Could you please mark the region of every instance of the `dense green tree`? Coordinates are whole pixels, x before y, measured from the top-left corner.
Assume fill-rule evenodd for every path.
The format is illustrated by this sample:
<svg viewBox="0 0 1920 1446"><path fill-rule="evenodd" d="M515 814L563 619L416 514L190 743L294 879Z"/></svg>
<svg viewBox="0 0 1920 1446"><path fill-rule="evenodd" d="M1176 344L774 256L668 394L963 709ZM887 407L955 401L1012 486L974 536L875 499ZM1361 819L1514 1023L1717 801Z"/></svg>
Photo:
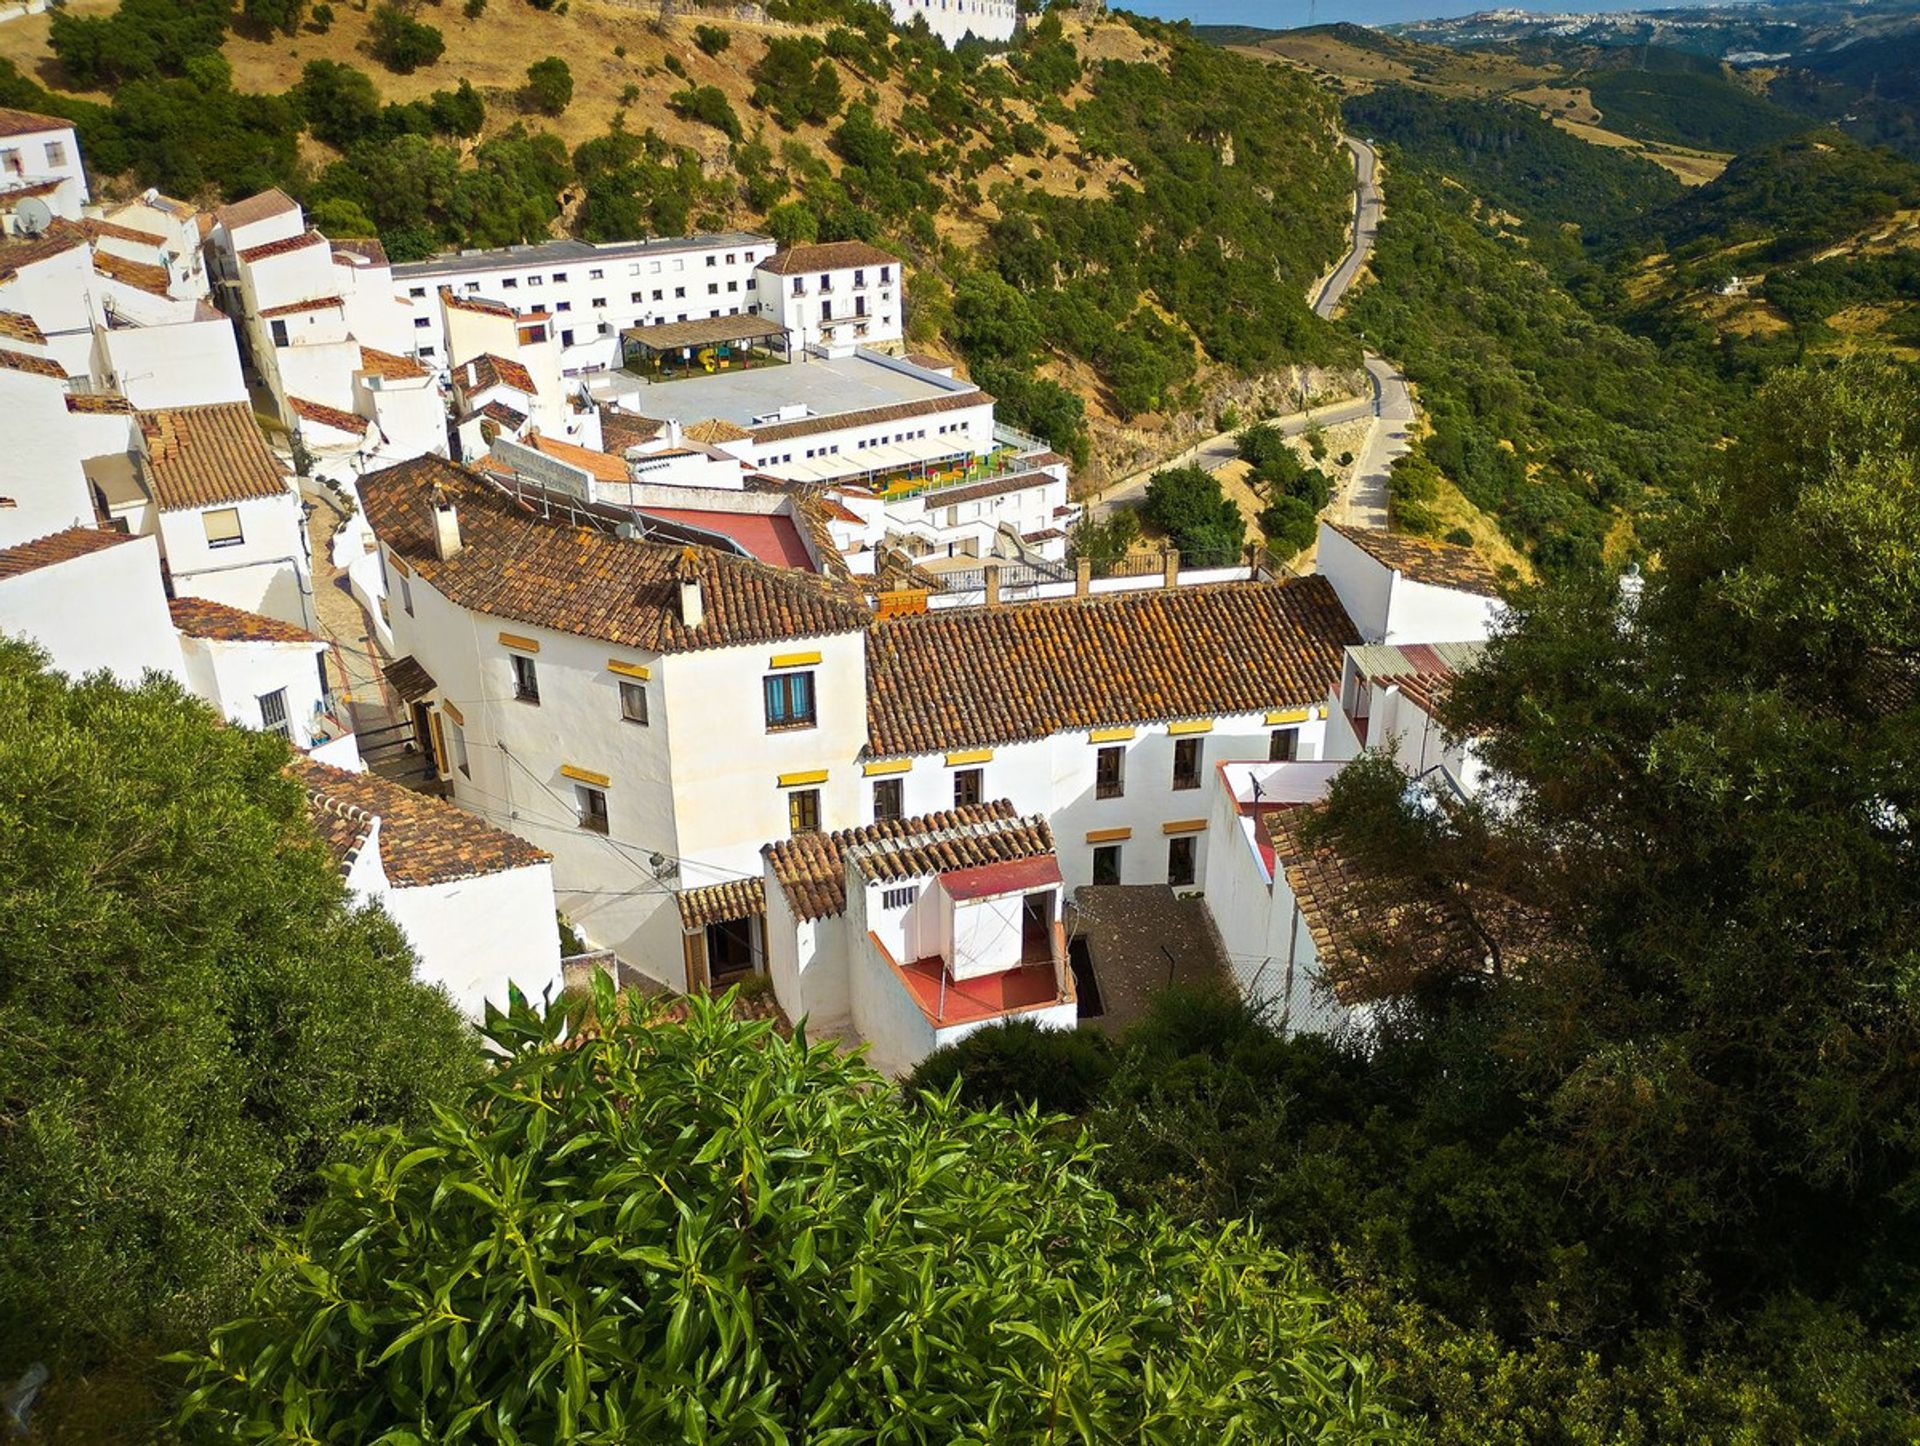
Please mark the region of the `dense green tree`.
<svg viewBox="0 0 1920 1446"><path fill-rule="evenodd" d="M326 1195L268 1265L247 1318L219 1330L194 1369L185 1425L197 1440L263 1439L291 1428L312 1439L370 1440L390 1431L590 1442L673 1439L1055 1440L1394 1439L1364 1364L1344 1356L1299 1271L1240 1231L1172 1231L1155 1213L1127 1214L1089 1180L1090 1148L1056 1137L1035 1118L968 1112L950 1095L908 1107L880 1077L835 1049L732 1020L724 1003L694 1000L686 1024L624 1019L603 987L596 1036L566 1043L561 1019L519 1010L489 1027L508 1058L462 1112L374 1136L360 1159L329 1170Z"/></svg>
<svg viewBox="0 0 1920 1446"><path fill-rule="evenodd" d="M77 16L64 9L53 10L48 42L67 79L80 89L109 89L117 82L183 73L189 59L216 53L224 40L232 10L232 0L122 0L112 14Z"/></svg>
<svg viewBox="0 0 1920 1446"><path fill-rule="evenodd" d="M674 93L669 98L669 107L676 115L711 126L727 136L730 141L739 141L743 134L742 126L724 91L717 86L703 85Z"/></svg>
<svg viewBox="0 0 1920 1446"><path fill-rule="evenodd" d="M572 101L574 84L570 68L565 60L555 56L549 56L528 65L526 93L533 108L548 116L556 116L562 113Z"/></svg>
<svg viewBox="0 0 1920 1446"><path fill-rule="evenodd" d="M696 46L705 54L716 57L731 47L732 40L731 32L721 26L706 24L695 25L694 33Z"/></svg>
<svg viewBox="0 0 1920 1446"><path fill-rule="evenodd" d="M959 1100L975 1108L1002 1105L1037 1108L1044 1113L1082 1114L1092 1108L1101 1096L1113 1067L1111 1047L1105 1035L1091 1029L1063 1030L1040 1027L1029 1020L1013 1020L976 1031L957 1042L934 1051L911 1074L903 1087L910 1097L927 1094L943 1097L958 1084Z"/></svg>
<svg viewBox="0 0 1920 1446"><path fill-rule="evenodd" d="M249 24L262 31L278 31L289 36L297 33L306 9L306 0L242 0L241 13Z"/></svg>
<svg viewBox="0 0 1920 1446"><path fill-rule="evenodd" d="M791 130L804 123L825 124L841 111L844 96L835 62L825 56L823 43L812 36L776 37L769 39L765 54L749 73L755 84L751 99L755 107L771 112L782 129Z"/></svg>
<svg viewBox="0 0 1920 1446"><path fill-rule="evenodd" d="M369 31L369 45L372 54L391 70L401 74L408 74L439 59L444 51L444 37L437 28L415 19L406 9L390 0L382 0L374 12Z"/></svg>
<svg viewBox="0 0 1920 1446"><path fill-rule="evenodd" d="M313 136L342 149L372 132L380 113L380 96L372 77L350 65L323 59L308 61L292 94Z"/></svg>
<svg viewBox="0 0 1920 1446"><path fill-rule="evenodd" d="M424 1117L429 1104L453 1100L479 1069L472 1034L442 995L416 984L406 942L384 915L353 910L333 858L314 839L282 739L227 725L167 680L129 690L101 677L75 683L41 669L39 656L21 643L0 641L0 955L0 1286L0 1375L11 1381L34 1359L51 1363L57 1411L83 1393L82 1372L139 1361L145 1348L177 1346L239 1307L267 1231L286 1225L317 1192L314 1169L337 1156L353 1127Z"/></svg>
<svg viewBox="0 0 1920 1446"><path fill-rule="evenodd" d="M1147 521L1167 534L1170 544L1180 552L1184 565L1195 567L1224 567L1239 560L1245 537L1245 522L1237 506L1224 496L1220 480L1200 467L1188 466L1156 472L1150 479L1141 511Z"/></svg>

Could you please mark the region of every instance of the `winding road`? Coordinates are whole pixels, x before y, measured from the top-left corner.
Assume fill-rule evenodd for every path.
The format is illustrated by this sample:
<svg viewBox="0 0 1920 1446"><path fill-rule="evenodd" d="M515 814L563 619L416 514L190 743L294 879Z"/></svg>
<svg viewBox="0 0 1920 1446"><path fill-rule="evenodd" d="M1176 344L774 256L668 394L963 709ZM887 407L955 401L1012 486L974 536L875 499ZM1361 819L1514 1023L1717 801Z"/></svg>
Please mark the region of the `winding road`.
<svg viewBox="0 0 1920 1446"><path fill-rule="evenodd" d="M1387 479L1394 461L1408 450L1414 407L1404 376L1391 363L1368 352L1363 361L1371 383L1372 396L1269 419L1284 435L1297 436L1315 424L1326 427L1370 416L1377 418L1350 479L1326 511L1335 520L1363 527L1387 527ZM1355 167L1355 209L1350 250L1316 290L1311 307L1320 316L1329 318L1371 256L1382 209L1375 151L1365 141L1344 136ZM1095 515L1105 517L1117 506L1139 506L1153 473L1172 467L1195 465L1212 470L1238 455L1233 432L1225 432L1206 439L1173 458L1164 460L1110 485L1093 505Z"/></svg>

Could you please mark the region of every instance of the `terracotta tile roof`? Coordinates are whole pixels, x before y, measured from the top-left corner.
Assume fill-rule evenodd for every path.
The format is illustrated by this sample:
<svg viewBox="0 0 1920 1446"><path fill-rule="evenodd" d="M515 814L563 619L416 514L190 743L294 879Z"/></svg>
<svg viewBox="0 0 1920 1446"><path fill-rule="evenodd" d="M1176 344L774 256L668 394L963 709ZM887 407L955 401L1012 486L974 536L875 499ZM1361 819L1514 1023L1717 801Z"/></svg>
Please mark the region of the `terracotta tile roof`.
<svg viewBox="0 0 1920 1446"><path fill-rule="evenodd" d="M618 483L626 483L632 480L626 465L621 459L606 453L561 440L534 434L526 439L527 444L545 455L585 470L596 480Z"/></svg>
<svg viewBox="0 0 1920 1446"><path fill-rule="evenodd" d="M302 233L244 249L237 253L238 259L249 264L292 253L312 247L327 244L327 239L319 231L310 229Z"/></svg>
<svg viewBox="0 0 1920 1446"><path fill-rule="evenodd" d="M445 305L456 309L482 314L512 318L516 316L514 308L503 303L472 295L462 295L454 293L451 288L442 286L439 293Z"/></svg>
<svg viewBox="0 0 1920 1446"><path fill-rule="evenodd" d="M360 370L364 373L375 375L384 379L399 380L420 379L429 375L428 370L413 359L362 345L360 349Z"/></svg>
<svg viewBox="0 0 1920 1446"><path fill-rule="evenodd" d="M1023 471L975 483L924 494L924 500L929 508L968 503L1044 485L1059 482L1052 474L1040 471Z"/></svg>
<svg viewBox="0 0 1920 1446"><path fill-rule="evenodd" d="M64 381L67 375L63 367L50 359L6 349L0 349L0 368L53 378Z"/></svg>
<svg viewBox="0 0 1920 1446"><path fill-rule="evenodd" d="M326 309L344 308L344 301L339 295L306 299L262 309L259 314L262 318L275 318Z"/></svg>
<svg viewBox="0 0 1920 1446"><path fill-rule="evenodd" d="M42 197L55 194L63 183L60 179L54 178L0 189L0 208L12 212L16 209L18 202L25 199Z"/></svg>
<svg viewBox="0 0 1920 1446"><path fill-rule="evenodd" d="M908 351L903 353L901 359L911 364L925 369L938 371L954 369L959 363L921 351Z"/></svg>
<svg viewBox="0 0 1920 1446"><path fill-rule="evenodd" d="M489 401L470 415L478 415L492 420L517 433L528 421L527 414L496 399Z"/></svg>
<svg viewBox="0 0 1920 1446"><path fill-rule="evenodd" d="M485 354L459 364L453 371L453 381L465 394L473 395L497 386L504 386L530 396L537 394L534 381L525 366L516 360Z"/></svg>
<svg viewBox="0 0 1920 1446"><path fill-rule="evenodd" d="M630 447L657 440L667 425L661 420L644 417L601 403L598 409L601 420L603 445L611 452L618 454Z"/></svg>
<svg viewBox="0 0 1920 1446"><path fill-rule="evenodd" d="M752 436L758 443L785 440L858 426L880 424L990 404L996 399L975 387L963 392L943 394L921 400L761 426L753 429ZM964 449L957 441L955 451Z"/></svg>
<svg viewBox="0 0 1920 1446"><path fill-rule="evenodd" d="M1043 738L1062 731L1254 712L1322 702L1339 680L1344 647L1361 641L1327 580L1313 578L1155 589L978 609L950 609L874 624L867 642L869 751L882 758Z"/></svg>
<svg viewBox="0 0 1920 1446"><path fill-rule="evenodd" d="M69 394L64 399L67 410L73 414L131 415L133 409L129 400L124 396L113 394Z"/></svg>
<svg viewBox="0 0 1920 1446"><path fill-rule="evenodd" d="M288 479L266 445L249 406L244 401L138 413L139 423L146 445L148 473L160 511L188 510L255 499L295 495Z"/></svg>
<svg viewBox="0 0 1920 1446"><path fill-rule="evenodd" d="M818 504L825 518L837 522L864 525L864 520L855 512L836 499L829 497L823 497Z"/></svg>
<svg viewBox="0 0 1920 1446"><path fill-rule="evenodd" d="M1413 581L1488 596L1499 596L1499 580L1493 569L1469 548L1405 535L1329 523L1330 527L1372 557Z"/></svg>
<svg viewBox="0 0 1920 1446"><path fill-rule="evenodd" d="M214 640L259 643L324 644L319 637L294 625L256 613L202 598L184 597L170 600L169 607L174 626L180 632L191 637Z"/></svg>
<svg viewBox="0 0 1920 1446"><path fill-rule="evenodd" d="M1438 969L1478 973L1486 967L1487 945L1468 925L1465 913L1441 892L1425 893L1409 881L1379 873L1326 837L1309 843L1305 835L1326 806L1315 804L1271 811L1260 817L1272 847L1278 875L1282 870L1314 942L1322 976L1341 1002L1352 1005L1403 992L1413 981ZM1483 895L1475 899L1475 917L1500 943L1503 965L1512 968L1548 944L1552 937L1545 918L1507 899Z"/></svg>
<svg viewBox="0 0 1920 1446"><path fill-rule="evenodd" d="M297 203L276 187L220 208L214 214L215 221L231 231L297 209Z"/></svg>
<svg viewBox="0 0 1920 1446"><path fill-rule="evenodd" d="M97 273L139 290L160 296L168 296L171 279L166 268L160 265L133 260L110 252L96 250L92 256L93 267Z"/></svg>
<svg viewBox="0 0 1920 1446"><path fill-rule="evenodd" d="M88 527L73 527L41 538L0 550L0 579L9 578L50 566L134 540L128 533Z"/></svg>
<svg viewBox="0 0 1920 1446"><path fill-rule="evenodd" d="M796 570L773 567L712 549L621 539L610 532L543 519L475 472L429 455L365 475L360 484L367 517L381 541L396 550L423 578L458 605L505 619L657 652L690 651L858 631L869 620L865 605L846 586ZM446 562L436 558L429 529L428 497L438 484L458 508L463 548ZM680 619L678 574L688 568L702 587L705 617L698 628L689 629Z"/></svg>
<svg viewBox="0 0 1920 1446"><path fill-rule="evenodd" d="M1021 818L1010 801L997 801L831 833L806 833L767 845L764 851L774 876L797 919L805 921L841 914L845 907L845 856L851 851L862 874L873 882L920 878L939 873L1035 857L1053 853L1052 833L1043 817Z"/></svg>
<svg viewBox="0 0 1920 1446"><path fill-rule="evenodd" d="M1396 676L1392 681L1405 698L1430 716L1437 718L1439 707L1450 691L1454 681L1454 673L1448 671L1437 673L1419 673Z"/></svg>
<svg viewBox="0 0 1920 1446"><path fill-rule="evenodd" d="M409 655L390 662L382 671L386 682L392 687L403 702L411 702L430 696L437 687L435 680L415 658Z"/></svg>
<svg viewBox="0 0 1920 1446"><path fill-rule="evenodd" d="M63 218L57 218L36 238L13 237L0 242L0 281L10 280L22 269L87 245L87 237L81 227Z"/></svg>
<svg viewBox="0 0 1920 1446"><path fill-rule="evenodd" d="M899 259L863 241L842 241L790 247L780 250L759 265L758 269L776 275L787 275L824 272L869 265L899 265Z"/></svg>
<svg viewBox="0 0 1920 1446"><path fill-rule="evenodd" d="M683 428L682 434L685 439L709 445L746 439L754 435L747 430L722 418L707 418Z"/></svg>
<svg viewBox="0 0 1920 1446"><path fill-rule="evenodd" d="M359 258L376 266L385 266L391 264L382 242L376 238L337 238L330 238L330 243L335 253Z"/></svg>
<svg viewBox="0 0 1920 1446"><path fill-rule="evenodd" d="M0 136L13 136L48 131L71 129L75 123L61 118L14 108L0 107Z"/></svg>
<svg viewBox="0 0 1920 1446"><path fill-rule="evenodd" d="M289 395L287 404L301 419L358 437L364 436L370 424L367 419L339 408Z"/></svg>
<svg viewBox="0 0 1920 1446"><path fill-rule="evenodd" d="M675 897L684 929L690 932L714 923L730 922L760 916L765 913L764 883L760 878L726 881L677 893Z"/></svg>
<svg viewBox="0 0 1920 1446"><path fill-rule="evenodd" d="M80 222L83 231L91 238L109 237L133 243L158 247L166 244L167 238L161 234L144 231L113 221L88 217Z"/></svg>
<svg viewBox="0 0 1920 1446"><path fill-rule="evenodd" d="M379 817L381 859L390 883L399 888L444 884L549 862L551 856L518 836L495 827L459 806L371 773L352 773L307 759L295 759L287 770L307 791L309 811L323 840L343 859L337 840L354 832L364 842L366 816Z"/></svg>

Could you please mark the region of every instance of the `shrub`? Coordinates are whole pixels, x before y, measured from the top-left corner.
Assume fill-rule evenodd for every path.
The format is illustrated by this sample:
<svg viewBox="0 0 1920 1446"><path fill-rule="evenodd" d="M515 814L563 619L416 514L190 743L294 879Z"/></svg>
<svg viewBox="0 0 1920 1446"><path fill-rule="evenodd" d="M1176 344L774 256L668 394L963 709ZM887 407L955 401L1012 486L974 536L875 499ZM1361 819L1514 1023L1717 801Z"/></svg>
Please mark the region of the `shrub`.
<svg viewBox="0 0 1920 1446"><path fill-rule="evenodd" d="M695 27L694 34L696 47L709 57L718 56L731 46L731 33L723 27L707 24L700 24Z"/></svg>
<svg viewBox="0 0 1920 1446"><path fill-rule="evenodd" d="M191 1440L265 1439L293 1417L308 1440L444 1439L500 1421L517 1440L1057 1440L1067 1419L1079 1439L1122 1441L1391 1437L1397 1428L1373 1395L1372 1370L1343 1353L1301 1271L1236 1228L1170 1229L1156 1212L1128 1213L1092 1181L1092 1146L1058 1139L1041 1119L967 1110L949 1097L908 1105L879 1075L836 1049L730 1019L726 1002L692 998L685 1025L625 1017L603 977L592 1000L601 1035L563 1048L561 1011L538 1017L523 1003L488 1028L509 1059L459 1113L369 1138L359 1159L328 1174L322 1199L262 1272L249 1316L219 1329L195 1360L183 1419Z"/></svg>
<svg viewBox="0 0 1920 1446"><path fill-rule="evenodd" d="M309 20L312 28L318 33L325 33L330 30L335 18L334 8L324 0L320 0L320 2L312 6L309 12ZM468 0L469 5L475 0ZM484 5L484 0L478 2Z"/></svg>
<svg viewBox="0 0 1920 1446"><path fill-rule="evenodd" d="M1236 505L1225 497L1219 480L1201 468L1191 466L1158 472L1150 479L1142 511L1147 521L1167 533L1173 546L1179 550L1184 564L1193 567L1223 567L1238 561L1245 536L1245 522Z"/></svg>
<svg viewBox="0 0 1920 1446"><path fill-rule="evenodd" d="M669 99L669 107L676 115L708 125L722 132L731 141L739 141L743 134L741 124L723 91L716 86L705 85L674 93Z"/></svg>
<svg viewBox="0 0 1920 1446"><path fill-rule="evenodd" d="M564 60L555 56L548 56L530 65L527 71L527 97L534 108L547 115L556 116L563 112L572 99L574 86L570 68Z"/></svg>
<svg viewBox="0 0 1920 1446"><path fill-rule="evenodd" d="M1003 1106L1017 1109L1032 1105L1049 1114L1081 1114L1092 1108L1101 1095L1113 1068L1112 1049L1106 1037L1096 1031L1045 1029L1028 1020L1013 1020L975 1032L927 1057L904 1083L910 1098L923 1092L944 1096L958 1082L960 1100L973 1107Z"/></svg>
<svg viewBox="0 0 1920 1446"><path fill-rule="evenodd" d="M369 43L372 55L395 73L407 74L438 60L444 52L444 36L437 28L415 20L404 10L387 0L376 8L370 28Z"/></svg>

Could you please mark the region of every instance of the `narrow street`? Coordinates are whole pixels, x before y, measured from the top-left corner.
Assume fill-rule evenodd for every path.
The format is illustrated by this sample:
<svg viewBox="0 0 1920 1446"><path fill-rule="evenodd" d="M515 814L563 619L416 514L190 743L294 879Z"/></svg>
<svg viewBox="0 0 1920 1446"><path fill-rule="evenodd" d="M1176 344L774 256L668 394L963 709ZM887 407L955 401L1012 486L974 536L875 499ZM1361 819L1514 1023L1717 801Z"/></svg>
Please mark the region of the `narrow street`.
<svg viewBox="0 0 1920 1446"><path fill-rule="evenodd" d="M1288 437L1301 435L1312 425L1328 427L1370 416L1377 419L1350 477L1330 503L1326 515L1339 522L1361 527L1385 529L1388 519L1388 481L1393 463L1408 451L1415 408L1404 375L1391 363L1369 351L1363 355L1372 395L1268 419ZM1371 257L1382 209L1382 196L1377 177L1377 156L1371 145L1354 137L1344 137L1355 167L1355 209L1350 250L1316 288L1311 307L1321 317L1330 317ZM1192 465L1211 471L1237 456L1233 431L1209 437L1181 453L1109 485L1089 506L1094 518L1105 518L1118 506L1139 506L1154 472Z"/></svg>

